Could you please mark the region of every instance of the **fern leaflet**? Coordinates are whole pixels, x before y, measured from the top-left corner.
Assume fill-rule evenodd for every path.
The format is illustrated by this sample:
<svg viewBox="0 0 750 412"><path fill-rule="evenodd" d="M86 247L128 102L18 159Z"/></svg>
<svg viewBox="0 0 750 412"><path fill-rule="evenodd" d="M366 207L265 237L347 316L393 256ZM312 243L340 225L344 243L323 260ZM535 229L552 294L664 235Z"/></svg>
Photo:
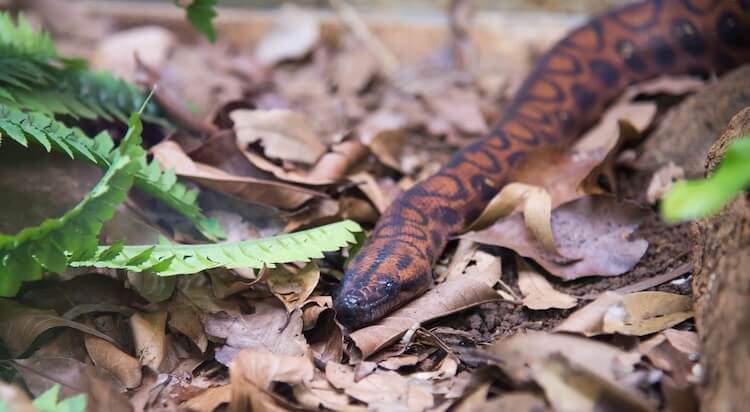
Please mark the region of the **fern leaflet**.
<svg viewBox="0 0 750 412"><path fill-rule="evenodd" d="M248 267L255 268L272 267L279 263L299 261L308 261L313 258L323 258L323 252L334 251L355 242L355 233L363 231L355 221L345 220L339 222L303 231L268 238L219 244L195 245L155 245L125 246L118 244L107 247L101 245L93 259L82 259L71 263L72 266L81 267L90 266L104 268L124 269L135 272L152 272L164 276L183 274L190 274L217 267L235 268Z"/></svg>

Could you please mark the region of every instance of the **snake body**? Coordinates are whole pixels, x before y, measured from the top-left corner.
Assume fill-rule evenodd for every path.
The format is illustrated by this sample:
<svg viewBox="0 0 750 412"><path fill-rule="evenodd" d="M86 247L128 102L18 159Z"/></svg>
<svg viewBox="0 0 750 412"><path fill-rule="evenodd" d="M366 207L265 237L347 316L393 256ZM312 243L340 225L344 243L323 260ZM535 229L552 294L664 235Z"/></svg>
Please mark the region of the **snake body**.
<svg viewBox="0 0 750 412"><path fill-rule="evenodd" d="M541 58L488 135L456 153L437 173L411 188L396 199L379 220L367 242L351 262L345 274L335 301L337 317L342 324L353 329L373 322L427 290L432 283L431 266L441 253L450 237L476 218L487 204L505 183L510 170L530 150L546 144L558 144L575 138L596 121L610 102L623 92L628 85L662 74L698 74L721 73L750 59L750 0L649 0L625 6L594 18L568 34Z"/></svg>

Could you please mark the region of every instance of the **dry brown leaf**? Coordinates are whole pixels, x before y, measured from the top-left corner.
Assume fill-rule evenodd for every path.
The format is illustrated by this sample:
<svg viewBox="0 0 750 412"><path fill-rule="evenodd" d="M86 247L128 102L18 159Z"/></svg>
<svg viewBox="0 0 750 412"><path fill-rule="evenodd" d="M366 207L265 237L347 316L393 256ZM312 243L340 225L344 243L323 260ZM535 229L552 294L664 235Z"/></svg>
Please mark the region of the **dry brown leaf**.
<svg viewBox="0 0 750 412"><path fill-rule="evenodd" d="M623 295L613 292L607 291L598 296L595 300L585 306L572 314L555 327L554 331L561 332L567 332L580 333L586 336L595 336L603 333L603 321L604 315L609 308L622 302Z"/></svg>
<svg viewBox="0 0 750 412"><path fill-rule="evenodd" d="M310 53L313 48L320 40L320 25L315 14L295 7L283 7L272 27L258 43L255 49L255 58L263 65L271 66L286 60L299 59Z"/></svg>
<svg viewBox="0 0 750 412"><path fill-rule="evenodd" d="M523 296L523 305L528 308L534 310L544 310L552 308L559 309L566 309L575 307L577 303L577 299L567 294L560 292L553 288L543 275L535 271L528 266L518 271L518 286Z"/></svg>
<svg viewBox="0 0 750 412"><path fill-rule="evenodd" d="M32 402L23 389L18 386L2 381L0 381L0 404L4 407L7 412L38 412L38 409L33 406Z"/></svg>
<svg viewBox="0 0 750 412"><path fill-rule="evenodd" d="M590 339L562 334L552 334L540 332L529 332L525 334L518 334L494 343L490 349L491 353L503 361L499 365L515 382L528 382L533 379L533 369L534 365L544 361L550 356L559 352L576 364L588 368L597 375L612 382L617 382L632 372L641 355L634 357L629 353L613 346Z"/></svg>
<svg viewBox="0 0 750 412"><path fill-rule="evenodd" d="M670 161L667 165L661 167L654 173L646 191L646 199L650 204L654 204L663 197L666 193L670 191L674 183L678 180L684 179L685 175L684 170Z"/></svg>
<svg viewBox="0 0 750 412"><path fill-rule="evenodd" d="M622 411L622 410L648 412L657 410L655 403L650 403L640 394L598 376L586 368L575 364L558 352L550 356L533 367L535 380L544 390L547 398L556 411L567 412Z"/></svg>
<svg viewBox="0 0 750 412"><path fill-rule="evenodd" d="M669 329L662 331L662 333L674 348L690 356L694 356L700 354L700 344L698 334L692 331L686 331L674 329Z"/></svg>
<svg viewBox="0 0 750 412"><path fill-rule="evenodd" d="M37 396L56 384L60 385L59 400L83 393L87 399L87 410L96 411L121 412L132 412L132 408L128 400L122 392L124 388L117 380L107 372L90 364L73 359L61 357L36 357L32 358L14 360L14 365L32 395Z"/></svg>
<svg viewBox="0 0 750 412"><path fill-rule="evenodd" d="M137 81L136 74L136 56L149 66L157 68L163 67L167 61L172 50L177 44L177 37L166 28L155 26L144 26L126 30L105 37L97 46L90 60L92 67L96 69L109 71L118 78L126 79L132 82Z"/></svg>
<svg viewBox="0 0 750 412"><path fill-rule="evenodd" d="M160 367L166 355L166 328L167 312L162 310L152 313L136 312L130 319L130 324L133 335L135 350L138 359L141 365L148 366L154 371L160 371Z"/></svg>
<svg viewBox="0 0 750 412"><path fill-rule="evenodd" d="M378 160L385 165L407 174L412 170L408 170L403 166L402 161L405 156L404 151L408 149L405 144L407 136L404 132L398 129L391 130L383 130L373 135L368 144L369 148Z"/></svg>
<svg viewBox="0 0 750 412"><path fill-rule="evenodd" d="M274 398L271 394L271 383L276 382L281 382L293 385L306 383L312 380L314 376L314 367L312 361L306 356L288 356L250 349L244 349L235 357L230 366L230 379L232 388L230 410L240 412L251 410L255 412L266 411L287 410L276 403L279 398Z"/></svg>
<svg viewBox="0 0 750 412"><path fill-rule="evenodd" d="M649 244L645 239L630 240L628 237L647 215L648 211L630 203L620 202L609 196L587 196L562 205L552 212L552 229L558 249L563 256L577 257L581 259L569 264L561 263L559 257L546 252L541 244L526 227L519 215L514 215L501 220L489 228L479 232L470 232L461 236L480 243L495 245L509 248L526 257L532 258L552 274L566 280L587 276L613 276L621 274L632 268L644 254Z"/></svg>
<svg viewBox="0 0 750 412"><path fill-rule="evenodd" d="M175 142L166 141L154 146L151 150L164 169L172 169L178 175L192 180L213 190L239 198L245 201L291 210L296 209L309 200L316 197L327 197L322 193L289 184L271 180L234 175L205 164L192 161Z"/></svg>
<svg viewBox="0 0 750 412"><path fill-rule="evenodd" d="M223 404L229 403L231 399L231 385L224 385L210 388L197 395L192 397L180 406L191 411L200 412L214 412L217 408Z"/></svg>
<svg viewBox="0 0 750 412"><path fill-rule="evenodd" d="M344 49L334 58L333 65L332 81L337 87L338 93L349 94L356 94L362 91L378 73L379 69L377 61L370 52L363 48L350 37L343 38L344 44Z"/></svg>
<svg viewBox="0 0 750 412"><path fill-rule="evenodd" d="M344 345L344 337L342 329L335 319L335 314L333 307L332 299L327 296L317 296L309 299L302 307L303 314L305 335L313 355L316 359L325 363L329 361L339 362L342 358Z"/></svg>
<svg viewBox="0 0 750 412"><path fill-rule="evenodd" d="M405 409L411 411L422 411L433 406L434 400L429 385L421 383L417 380L411 380L395 372L389 371L376 371L357 381L355 369L346 365L330 362L325 367L326 378L333 386L344 391L349 396L367 404L372 408L399 409Z"/></svg>
<svg viewBox="0 0 750 412"><path fill-rule="evenodd" d="M666 329L693 317L692 304L692 299L688 296L679 295L665 292L647 291L625 295L621 303L610 307L603 316L603 331L607 333L617 333L628 335L643 336Z"/></svg>
<svg viewBox="0 0 750 412"><path fill-rule="evenodd" d="M654 366L664 371L669 373L676 388L686 388L693 382L699 381L700 377L694 375L694 366L699 359L698 352L698 337L695 332L681 331L673 329L668 329L644 341L639 344L639 350L643 355L649 359ZM676 346L673 342L675 341L679 342ZM688 347L680 348L683 344Z"/></svg>
<svg viewBox="0 0 750 412"><path fill-rule="evenodd" d="M465 133L479 135L487 133L489 127L483 116L479 98L475 90L455 87L451 87L438 94L430 94L424 97L425 101L435 114L436 117L445 121L460 132Z"/></svg>
<svg viewBox="0 0 750 412"><path fill-rule="evenodd" d="M275 268L269 270L266 281L271 292L282 302L289 313L300 307L312 293L318 283L320 276L320 270L315 262L309 262L301 269L295 269L291 272L289 266L279 265Z"/></svg>
<svg viewBox="0 0 750 412"><path fill-rule="evenodd" d="M253 110L239 109L229 113L240 149L245 150L248 145L258 142L263 146L265 155L272 158L307 164L313 164L325 153L326 148L321 139L303 114L289 110L280 109L266 110Z"/></svg>
<svg viewBox="0 0 750 412"><path fill-rule="evenodd" d="M107 371L117 378L126 388L131 389L140 385L142 378L141 366L138 360L114 346L110 342L91 336L85 336L85 347L94 365Z"/></svg>
<svg viewBox="0 0 750 412"><path fill-rule="evenodd" d="M303 325L301 311L287 312L286 308L276 299L272 298L253 303L256 311L251 315L231 314L222 312L206 315L205 328L207 334L214 337L226 339L225 346L218 350L216 354L216 359L227 366L241 349L247 348L290 356L299 356L305 353L307 349L307 345L302 334Z"/></svg>
<svg viewBox="0 0 750 412"><path fill-rule="evenodd" d="M0 337L12 356L17 357L24 353L39 335L52 328L59 327L69 327L114 343L112 338L87 325L60 317L53 310L44 310L28 307L10 299L0 299Z"/></svg>
<svg viewBox="0 0 750 412"><path fill-rule="evenodd" d="M203 328L202 318L202 314L198 307L196 306L186 297L184 293L178 290L173 296L167 307L169 316L168 323L169 327L176 330L190 339L203 354L206 351L208 343L207 337Z"/></svg>
<svg viewBox="0 0 750 412"><path fill-rule="evenodd" d="M361 405L352 405L349 396L336 389L327 380L320 380L316 380L307 385L294 385L293 390L295 398L304 406L312 410L318 410L322 407L333 411L342 412L364 412L368 411L368 407Z"/></svg>
<svg viewBox="0 0 750 412"><path fill-rule="evenodd" d="M354 331L350 336L361 353L364 359L394 342L405 332L415 325L485 303L501 299L496 291L480 280L467 276L463 276L443 283L430 290L425 294L373 325Z"/></svg>

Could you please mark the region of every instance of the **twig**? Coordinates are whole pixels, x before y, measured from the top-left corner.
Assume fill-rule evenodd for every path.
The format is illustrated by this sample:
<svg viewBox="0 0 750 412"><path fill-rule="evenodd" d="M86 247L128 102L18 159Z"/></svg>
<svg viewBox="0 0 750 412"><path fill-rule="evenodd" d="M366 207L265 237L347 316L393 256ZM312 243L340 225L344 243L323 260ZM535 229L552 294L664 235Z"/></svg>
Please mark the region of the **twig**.
<svg viewBox="0 0 750 412"><path fill-rule="evenodd" d="M346 24L353 34L369 51L377 61L386 76L390 77L398 69L399 63L395 55L371 32L362 19L356 9L344 0L329 0L330 5L337 13L343 22Z"/></svg>

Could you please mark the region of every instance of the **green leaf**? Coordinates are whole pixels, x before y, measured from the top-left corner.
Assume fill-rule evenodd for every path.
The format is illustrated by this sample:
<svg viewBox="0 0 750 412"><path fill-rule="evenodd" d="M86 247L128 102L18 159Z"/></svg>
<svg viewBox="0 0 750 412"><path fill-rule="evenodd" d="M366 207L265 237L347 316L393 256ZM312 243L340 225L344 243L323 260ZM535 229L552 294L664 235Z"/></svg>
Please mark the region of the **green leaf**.
<svg viewBox="0 0 750 412"><path fill-rule="evenodd" d="M677 182L672 189L663 199L660 206L661 215L664 220L671 223L699 219L718 212L721 208L732 200L743 190L750 186L750 137L746 137L733 141L727 149L723 158L715 172L706 179Z"/></svg>
<svg viewBox="0 0 750 412"><path fill-rule="evenodd" d="M216 267L237 268L253 268L272 267L280 263L307 261L313 258L322 258L324 252L334 251L356 241L354 234L363 230L356 222L346 220L303 231L262 239L228 243L200 245L161 245L125 246L117 257L111 259L110 248L105 246L100 247L98 253L93 258L72 262L72 266L82 267L89 266L108 268L124 269L135 272L154 272L164 276L195 273Z"/></svg>
<svg viewBox="0 0 750 412"><path fill-rule="evenodd" d="M188 21L192 24L194 28L200 32L211 42L215 42L216 38L216 33L212 23L212 21L217 15L215 8L218 0L193 0L186 8L186 14Z"/></svg>
<svg viewBox="0 0 750 412"><path fill-rule="evenodd" d="M124 201L139 168L141 159L145 157L145 151L137 144L141 138L135 135L141 131L140 117L136 114L131 118L128 135L133 137L123 140L120 147L112 156L112 162L102 178L87 196L76 206L61 217L47 219L38 226L24 229L12 236L0 235L0 296L15 296L22 282L39 279L44 270L59 272L66 268L70 259L88 259L100 253L96 248L98 235L104 222L112 218L116 206Z"/></svg>
<svg viewBox="0 0 750 412"><path fill-rule="evenodd" d="M60 388L59 384L56 384L33 401L32 404L39 412L85 412L87 403L85 394L79 394L65 399L65 400L58 402L59 388Z"/></svg>

